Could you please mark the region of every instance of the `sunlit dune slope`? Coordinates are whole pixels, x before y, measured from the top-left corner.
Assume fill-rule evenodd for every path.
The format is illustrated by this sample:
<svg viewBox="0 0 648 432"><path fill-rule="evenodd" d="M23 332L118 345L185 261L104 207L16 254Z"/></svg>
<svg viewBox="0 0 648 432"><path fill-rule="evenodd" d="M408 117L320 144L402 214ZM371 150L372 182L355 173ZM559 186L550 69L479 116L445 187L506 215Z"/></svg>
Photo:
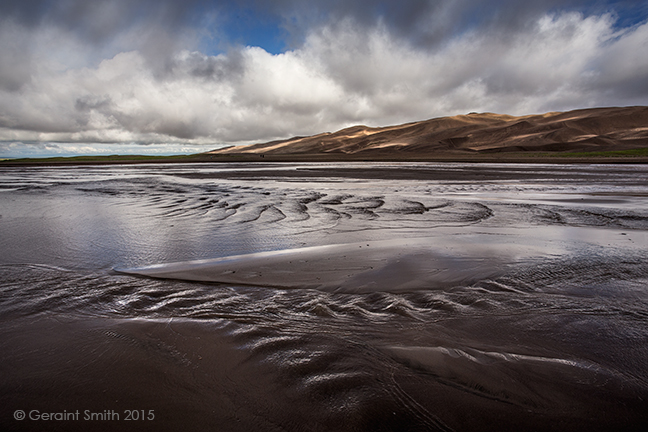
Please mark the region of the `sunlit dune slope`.
<svg viewBox="0 0 648 432"><path fill-rule="evenodd" d="M620 150L648 147L648 107L623 107L586 109L566 112L553 112L539 115L513 116L488 113L476 113L440 118L394 126L374 128L363 126L354 126L335 132L252 145L234 146L209 152L211 154L261 154L278 155L301 154L379 154L402 153L428 155L439 153L488 153L514 151L549 151L553 152L576 151L597 151Z"/></svg>

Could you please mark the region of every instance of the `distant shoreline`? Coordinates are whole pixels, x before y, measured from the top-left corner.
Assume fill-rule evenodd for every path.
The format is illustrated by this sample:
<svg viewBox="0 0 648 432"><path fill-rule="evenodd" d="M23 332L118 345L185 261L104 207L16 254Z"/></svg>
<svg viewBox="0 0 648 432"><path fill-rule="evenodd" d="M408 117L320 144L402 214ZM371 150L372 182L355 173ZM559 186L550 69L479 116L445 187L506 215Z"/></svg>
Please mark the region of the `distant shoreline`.
<svg viewBox="0 0 648 432"><path fill-rule="evenodd" d="M638 155L631 154L621 155L616 152L599 152L595 155L563 152L558 153L536 152L507 152L492 154L463 154L451 153L427 155L400 153L392 154L289 154L229 154L225 155L203 154L168 156L123 155L38 158L5 159L0 161L0 167L19 166L67 166L90 165L141 164L235 163L300 162L397 162L468 163L519 163L542 164L648 164L648 151Z"/></svg>

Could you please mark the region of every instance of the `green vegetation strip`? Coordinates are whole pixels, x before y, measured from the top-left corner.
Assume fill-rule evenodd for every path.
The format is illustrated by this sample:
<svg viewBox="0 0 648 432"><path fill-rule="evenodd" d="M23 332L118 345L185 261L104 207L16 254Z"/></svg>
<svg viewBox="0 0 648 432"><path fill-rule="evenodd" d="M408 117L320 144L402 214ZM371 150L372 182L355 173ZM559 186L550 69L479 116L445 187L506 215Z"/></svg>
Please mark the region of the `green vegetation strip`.
<svg viewBox="0 0 648 432"><path fill-rule="evenodd" d="M611 151L580 152L556 153L547 153L543 156L562 157L648 157L648 148L640 148L638 149Z"/></svg>

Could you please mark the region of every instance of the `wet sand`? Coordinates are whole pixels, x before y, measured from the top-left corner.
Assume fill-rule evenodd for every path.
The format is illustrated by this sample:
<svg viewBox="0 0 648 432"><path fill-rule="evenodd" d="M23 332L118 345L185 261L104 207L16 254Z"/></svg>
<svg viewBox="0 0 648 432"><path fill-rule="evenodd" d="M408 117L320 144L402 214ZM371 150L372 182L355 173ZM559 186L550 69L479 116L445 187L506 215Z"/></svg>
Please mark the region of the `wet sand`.
<svg viewBox="0 0 648 432"><path fill-rule="evenodd" d="M416 290L423 287L434 291L459 285L469 285L482 280L501 277L516 267L525 267L531 263L549 259L553 256L568 254L571 245L564 242L564 238L579 239L579 248L606 248L625 249L627 253L640 255L648 241L648 234L644 232L624 232L610 229L607 236L600 237L598 230L578 227L546 229L464 227L439 229L436 237L425 237L328 245L249 254L221 258L158 264L136 268L116 268L121 273L159 278L256 286L260 285L284 289L305 288L337 292L394 292Z"/></svg>
<svg viewBox="0 0 648 432"><path fill-rule="evenodd" d="M648 266L648 173L643 165L495 165L380 163L231 164L0 168L0 430L218 430L222 431L569 430L643 430L648 424L648 325ZM17 409L29 415L80 411L79 420L15 420ZM120 418L83 420L85 413L118 413ZM124 420L134 409L152 420Z"/></svg>

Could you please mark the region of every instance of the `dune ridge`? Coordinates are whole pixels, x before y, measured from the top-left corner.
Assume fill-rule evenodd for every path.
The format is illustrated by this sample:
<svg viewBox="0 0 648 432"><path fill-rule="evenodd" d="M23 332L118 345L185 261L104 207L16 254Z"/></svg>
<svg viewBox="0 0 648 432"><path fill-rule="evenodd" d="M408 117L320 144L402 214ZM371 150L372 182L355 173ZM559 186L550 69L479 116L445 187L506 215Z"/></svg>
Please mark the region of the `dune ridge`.
<svg viewBox="0 0 648 432"><path fill-rule="evenodd" d="M312 154L349 155L382 155L391 154L414 155L455 154L482 154L506 152L548 152L607 151L628 150L648 147L648 106L583 109L565 112L552 112L536 115L517 116L489 113L474 113L433 119L385 127L352 126L332 133L328 132L306 137L299 137L256 144L228 147L206 152L212 155L256 154L261 155L289 155Z"/></svg>

